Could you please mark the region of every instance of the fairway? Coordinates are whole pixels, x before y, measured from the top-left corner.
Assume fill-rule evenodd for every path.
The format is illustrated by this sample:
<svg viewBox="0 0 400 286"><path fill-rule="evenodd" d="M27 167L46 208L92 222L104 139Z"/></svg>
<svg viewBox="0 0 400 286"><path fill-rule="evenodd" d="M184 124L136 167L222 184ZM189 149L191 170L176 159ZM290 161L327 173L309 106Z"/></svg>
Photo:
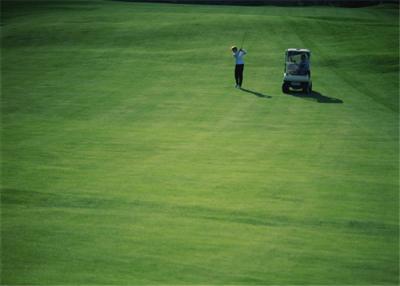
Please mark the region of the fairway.
<svg viewBox="0 0 400 286"><path fill-rule="evenodd" d="M359 8L348 8L324 6L306 7L182 5L95 0L91 1L2 1L1 130L1 285L86 285L203 284L268 285L272 284L399 285L399 6L389 4ZM314 92L308 96L298 93L284 94L281 90L286 48L306 48L312 51L311 64ZM240 44L245 33L245 63L243 90L234 89L234 61L229 46Z"/></svg>

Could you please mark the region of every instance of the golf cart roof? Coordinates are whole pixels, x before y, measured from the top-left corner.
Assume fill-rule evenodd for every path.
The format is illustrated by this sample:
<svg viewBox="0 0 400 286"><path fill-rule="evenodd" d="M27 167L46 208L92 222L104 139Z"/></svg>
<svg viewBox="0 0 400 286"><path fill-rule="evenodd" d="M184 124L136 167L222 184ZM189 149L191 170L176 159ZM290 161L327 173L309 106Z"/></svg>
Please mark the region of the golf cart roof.
<svg viewBox="0 0 400 286"><path fill-rule="evenodd" d="M312 52L308 49L302 49L290 48L285 51L290 52L301 52L310 53Z"/></svg>

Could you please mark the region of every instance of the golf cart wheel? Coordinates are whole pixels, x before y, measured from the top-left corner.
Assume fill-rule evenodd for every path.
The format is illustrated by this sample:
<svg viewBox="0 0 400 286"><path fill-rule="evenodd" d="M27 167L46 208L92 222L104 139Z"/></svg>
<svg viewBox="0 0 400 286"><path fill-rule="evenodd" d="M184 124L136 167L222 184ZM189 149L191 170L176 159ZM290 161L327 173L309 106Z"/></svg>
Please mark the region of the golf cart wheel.
<svg viewBox="0 0 400 286"><path fill-rule="evenodd" d="M282 88L282 92L284 93L288 93L289 91L289 84L285 83L283 83Z"/></svg>
<svg viewBox="0 0 400 286"><path fill-rule="evenodd" d="M303 83L302 85L302 89L303 93L308 93L308 83Z"/></svg>
<svg viewBox="0 0 400 286"><path fill-rule="evenodd" d="M309 94L311 93L312 85L313 84L305 83L303 86L303 93Z"/></svg>

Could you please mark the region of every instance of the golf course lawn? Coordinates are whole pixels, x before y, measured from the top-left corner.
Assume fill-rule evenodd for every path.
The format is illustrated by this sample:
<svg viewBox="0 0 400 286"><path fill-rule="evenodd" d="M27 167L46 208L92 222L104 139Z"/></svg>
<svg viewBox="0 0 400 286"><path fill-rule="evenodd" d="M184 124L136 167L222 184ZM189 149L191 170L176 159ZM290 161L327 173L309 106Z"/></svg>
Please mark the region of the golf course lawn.
<svg viewBox="0 0 400 286"><path fill-rule="evenodd" d="M84 1L56 1L2 2L1 129L1 284L40 285L139 284L285 284L397 285L399 281L399 51L398 5L382 5L363 8L317 7L251 7L134 3L102 0ZM281 93L286 48L309 48L312 52L311 62L314 92L310 95ZM240 45L245 34L245 90L234 89L232 44Z"/></svg>

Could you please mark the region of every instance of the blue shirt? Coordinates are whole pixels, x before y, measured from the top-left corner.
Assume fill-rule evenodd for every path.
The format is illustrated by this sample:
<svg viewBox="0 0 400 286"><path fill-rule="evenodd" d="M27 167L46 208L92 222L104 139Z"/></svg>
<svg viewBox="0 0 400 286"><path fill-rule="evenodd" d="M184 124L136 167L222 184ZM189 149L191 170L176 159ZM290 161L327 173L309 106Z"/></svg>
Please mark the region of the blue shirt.
<svg viewBox="0 0 400 286"><path fill-rule="evenodd" d="M299 70L300 74L306 74L309 70L310 69L308 61L301 61L299 65Z"/></svg>
<svg viewBox="0 0 400 286"><path fill-rule="evenodd" d="M243 57L243 56L247 54L247 52L246 51L242 49L243 50L238 50L237 52L233 53L233 57L235 58L236 65L240 64L244 64Z"/></svg>

